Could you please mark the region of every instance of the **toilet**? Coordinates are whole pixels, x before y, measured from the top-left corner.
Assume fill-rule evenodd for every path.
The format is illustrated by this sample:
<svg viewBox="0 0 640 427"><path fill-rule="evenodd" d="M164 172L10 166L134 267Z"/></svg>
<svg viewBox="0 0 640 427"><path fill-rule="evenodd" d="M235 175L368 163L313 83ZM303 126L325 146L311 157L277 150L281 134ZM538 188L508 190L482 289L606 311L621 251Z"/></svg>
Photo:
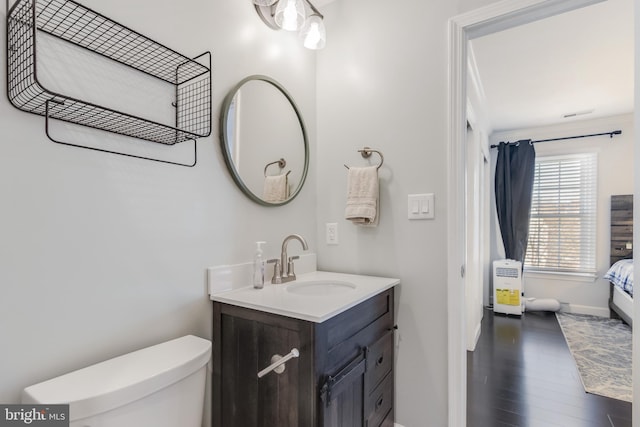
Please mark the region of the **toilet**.
<svg viewBox="0 0 640 427"><path fill-rule="evenodd" d="M70 427L201 427L202 422L207 364L211 357L211 342L195 336L189 335L117 357L25 388L22 395L22 404L69 404Z"/></svg>

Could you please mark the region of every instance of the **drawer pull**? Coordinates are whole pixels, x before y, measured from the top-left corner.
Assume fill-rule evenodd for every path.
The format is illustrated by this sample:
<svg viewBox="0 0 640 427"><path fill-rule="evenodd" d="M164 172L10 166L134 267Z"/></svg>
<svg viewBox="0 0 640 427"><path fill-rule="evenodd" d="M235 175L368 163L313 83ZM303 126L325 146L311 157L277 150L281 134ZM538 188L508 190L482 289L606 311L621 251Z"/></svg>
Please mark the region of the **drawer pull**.
<svg viewBox="0 0 640 427"><path fill-rule="evenodd" d="M376 402L375 406L375 410L378 411L382 406L384 402L384 397L380 397L378 401Z"/></svg>
<svg viewBox="0 0 640 427"><path fill-rule="evenodd" d="M377 359L376 364L378 366L382 365L384 361L384 355L382 355Z"/></svg>

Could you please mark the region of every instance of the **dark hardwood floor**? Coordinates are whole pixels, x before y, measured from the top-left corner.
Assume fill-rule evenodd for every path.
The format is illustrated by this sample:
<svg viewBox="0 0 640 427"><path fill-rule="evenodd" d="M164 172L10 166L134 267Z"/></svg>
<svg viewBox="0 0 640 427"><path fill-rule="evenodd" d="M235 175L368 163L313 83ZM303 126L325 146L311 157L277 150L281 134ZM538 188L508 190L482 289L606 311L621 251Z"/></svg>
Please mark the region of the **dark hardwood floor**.
<svg viewBox="0 0 640 427"><path fill-rule="evenodd" d="M531 427L631 427L631 403L586 393L583 389L579 375L554 313L538 312L526 312L522 317L499 315L485 309L480 339L474 352L468 352L467 369L467 427L497 427L508 426Z"/></svg>

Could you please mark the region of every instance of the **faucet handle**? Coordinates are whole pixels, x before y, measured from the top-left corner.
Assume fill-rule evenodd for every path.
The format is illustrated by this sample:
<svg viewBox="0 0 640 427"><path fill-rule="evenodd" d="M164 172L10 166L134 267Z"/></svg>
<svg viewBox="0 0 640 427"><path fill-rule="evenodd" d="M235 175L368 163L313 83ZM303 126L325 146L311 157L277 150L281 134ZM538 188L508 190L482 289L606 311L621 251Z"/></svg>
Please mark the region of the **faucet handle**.
<svg viewBox="0 0 640 427"><path fill-rule="evenodd" d="M282 268L281 264L280 259L276 258L275 259L271 259L267 260L267 263L274 263L274 273L272 279L272 284L278 284L282 283Z"/></svg>
<svg viewBox="0 0 640 427"><path fill-rule="evenodd" d="M292 280L295 280L296 276L294 270L294 263L293 261L300 258L298 255L294 256L288 257L288 262L287 266L288 276L292 278Z"/></svg>

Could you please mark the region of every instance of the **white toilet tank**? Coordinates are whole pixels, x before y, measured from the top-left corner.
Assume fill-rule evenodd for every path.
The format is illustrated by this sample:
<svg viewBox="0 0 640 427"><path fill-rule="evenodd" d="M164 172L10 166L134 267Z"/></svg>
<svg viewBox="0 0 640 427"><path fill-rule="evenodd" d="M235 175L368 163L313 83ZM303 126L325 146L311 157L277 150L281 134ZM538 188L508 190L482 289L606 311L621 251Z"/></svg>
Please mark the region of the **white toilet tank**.
<svg viewBox="0 0 640 427"><path fill-rule="evenodd" d="M201 427L202 421L207 364L211 356L211 341L189 335L111 359L23 389L22 403L45 404L70 404L70 427Z"/></svg>

